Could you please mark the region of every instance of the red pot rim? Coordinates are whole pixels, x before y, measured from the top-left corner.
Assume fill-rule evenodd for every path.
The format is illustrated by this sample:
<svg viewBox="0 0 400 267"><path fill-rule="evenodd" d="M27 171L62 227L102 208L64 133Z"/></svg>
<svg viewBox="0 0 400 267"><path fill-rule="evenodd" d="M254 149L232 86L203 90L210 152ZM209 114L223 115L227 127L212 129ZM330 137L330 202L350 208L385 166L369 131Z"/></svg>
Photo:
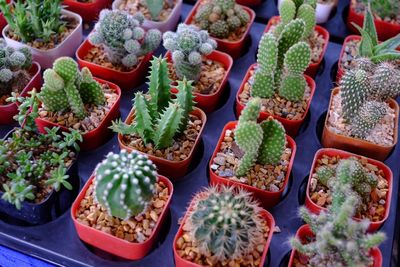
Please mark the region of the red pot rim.
<svg viewBox="0 0 400 267"><path fill-rule="evenodd" d="M76 0L63 0L63 4L67 5L69 8L69 5L72 5L81 8L93 8L97 7L100 3L98 3L102 0L95 0L92 2L80 2Z"/></svg>
<svg viewBox="0 0 400 267"><path fill-rule="evenodd" d="M346 44L351 41L353 40L357 41L361 40L361 36L357 35L348 35L344 40L340 54L338 62L338 75L342 76L344 73L345 72L343 68L342 67L341 59L342 59L345 52Z"/></svg>

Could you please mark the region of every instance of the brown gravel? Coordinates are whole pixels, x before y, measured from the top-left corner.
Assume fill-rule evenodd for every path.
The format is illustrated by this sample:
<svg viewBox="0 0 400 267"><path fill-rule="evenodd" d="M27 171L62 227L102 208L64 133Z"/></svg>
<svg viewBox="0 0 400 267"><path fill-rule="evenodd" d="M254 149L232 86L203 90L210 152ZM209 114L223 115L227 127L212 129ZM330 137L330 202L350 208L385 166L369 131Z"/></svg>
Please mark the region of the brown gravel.
<svg viewBox="0 0 400 267"><path fill-rule="evenodd" d="M117 101L118 95L115 91L109 88L107 84L102 84L105 95L106 102L105 105L99 106L92 104L85 104L85 108L88 115L82 120L76 117L71 111L65 112L50 112L45 109L45 107L41 107L39 110L39 116L44 119L58 124L67 128L72 128L79 131L83 134L95 129L100 125L115 103Z"/></svg>
<svg viewBox="0 0 400 267"><path fill-rule="evenodd" d="M211 94L217 92L226 74L226 70L223 64L219 62L207 59L204 59L202 63L201 72L200 77L198 82L193 85L193 92L206 95ZM170 61L168 64L170 75L171 80L175 81L179 80L174 69L173 65Z"/></svg>
<svg viewBox="0 0 400 267"><path fill-rule="evenodd" d="M32 78L32 76L29 72L25 70L22 70L14 74L14 77L11 82L12 83L7 86L11 87L11 92L14 92L18 94L22 92L25 88ZM3 105L7 105L11 103L6 101L6 99L12 95L10 94L0 95L0 106Z"/></svg>
<svg viewBox="0 0 400 267"><path fill-rule="evenodd" d="M255 187L262 190L273 192L276 192L283 188L292 152L288 145L282 156L280 164L276 165L267 165L255 164L246 176L242 177L235 177L235 171L243 155L243 153L234 141L234 132L231 130L226 130L224 138L219 151L213 161L211 168L218 176L227 178L228 179Z"/></svg>
<svg viewBox="0 0 400 267"><path fill-rule="evenodd" d="M145 214L132 217L128 220L122 220L116 217L110 216L105 208L95 201L94 194L94 187L92 183L88 189L75 215L78 221L83 224L132 243L142 243L150 237L167 202L170 197L170 193L166 185L162 182L158 182L156 185L156 192L151 201L151 205L146 209Z"/></svg>
<svg viewBox="0 0 400 267"><path fill-rule="evenodd" d="M364 3L363 3L359 0L351 0L351 4L353 9L358 13L362 13L364 14L366 7ZM398 15L395 17L386 17L382 18L377 14L373 13L375 19L380 20L381 20L394 24L400 24L400 14L396 14Z"/></svg>
<svg viewBox="0 0 400 267"><path fill-rule="evenodd" d="M136 14L134 13L140 12L144 15L147 20L153 20L151 15L146 5L144 5L142 0L124 0L118 7L119 10L123 10L127 11L131 14ZM166 0L162 1L164 2L163 10L160 12L158 21L166 21L169 17L171 13L177 2L177 0Z"/></svg>
<svg viewBox="0 0 400 267"><path fill-rule="evenodd" d="M367 162L366 158L362 157L361 159L351 157L360 161L364 167L365 170L377 176L378 180L378 186L371 193L371 201L368 203L362 203L356 214L357 218L365 219L366 218L373 222L382 220L385 215L385 206L388 190L388 183L382 170L378 169L378 167ZM318 205L325 208L330 205L332 201L331 192L328 188L322 185L318 181L318 175L314 172L312 175L309 194L313 202ZM331 157L324 155L321 159L317 160L316 169L321 166L327 166L335 168L340 160L340 156Z"/></svg>

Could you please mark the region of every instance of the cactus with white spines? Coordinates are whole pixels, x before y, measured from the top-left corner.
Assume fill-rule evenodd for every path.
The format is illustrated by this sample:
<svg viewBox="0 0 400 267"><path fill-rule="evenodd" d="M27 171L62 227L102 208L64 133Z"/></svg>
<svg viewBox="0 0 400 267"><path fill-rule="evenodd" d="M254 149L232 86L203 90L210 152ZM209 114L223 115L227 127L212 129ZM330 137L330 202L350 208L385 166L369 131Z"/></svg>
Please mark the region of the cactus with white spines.
<svg viewBox="0 0 400 267"><path fill-rule="evenodd" d="M361 139L366 138L371 131L382 119L387 113L387 105L384 103L376 101L369 101L364 103L364 104L359 110L357 115L352 119L351 128L351 135Z"/></svg>

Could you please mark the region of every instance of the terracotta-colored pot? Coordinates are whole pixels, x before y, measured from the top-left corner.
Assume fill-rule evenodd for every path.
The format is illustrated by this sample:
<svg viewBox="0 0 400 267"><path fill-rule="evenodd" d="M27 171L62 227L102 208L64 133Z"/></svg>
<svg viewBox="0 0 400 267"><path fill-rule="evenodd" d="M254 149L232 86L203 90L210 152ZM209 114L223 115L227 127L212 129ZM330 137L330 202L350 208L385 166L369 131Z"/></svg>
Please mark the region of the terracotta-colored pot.
<svg viewBox="0 0 400 267"><path fill-rule="evenodd" d="M311 76L311 77L315 77L323 59L328 45L330 36L328 31L322 27L317 25L316 25L314 29L316 31L321 35L323 36L324 42L323 50L319 59L317 63L311 63L308 67L305 72L305 74ZM280 17L278 16L273 16L269 21L264 31L264 33L268 32L270 30L271 26L275 25L280 22Z"/></svg>
<svg viewBox="0 0 400 267"><path fill-rule="evenodd" d="M3 14L0 12L0 31L1 33L3 29L7 24L7 22ZM11 1L9 0L5 1L8 3Z"/></svg>
<svg viewBox="0 0 400 267"><path fill-rule="evenodd" d="M329 148L322 148L317 151L314 157L313 163L311 168L306 191L306 195L305 204L308 209L315 214L319 214L322 210L326 210L326 208L320 206L315 203L311 200L310 191L311 183L311 179L317 165L317 161L325 155L331 157L338 156L342 159L346 159L351 157L355 157L360 159L363 158L367 160L367 162L375 166L380 170L382 170L388 183L388 191L386 196L385 205L385 214L383 219L379 221L375 222L371 222L368 231L371 232L377 231L381 226L387 219L389 215L391 201L393 176L392 172L388 166L381 162L373 159L362 157L358 155L341 150ZM360 221L358 218L354 218L355 220Z"/></svg>
<svg viewBox="0 0 400 267"><path fill-rule="evenodd" d="M245 6L240 6L249 14L250 18L250 22L249 20L248 26L245 32L242 36L240 40L236 41L230 41L213 37L216 41L217 41L218 45L217 49L221 51L225 52L231 56L235 59L241 56L242 51L245 49L246 44L246 40L248 36L251 27L254 21L255 17L255 12L251 9ZM193 8L185 21L186 24L193 24L194 22L194 18L198 8L199 8L202 3L202 0L199 0Z"/></svg>
<svg viewBox="0 0 400 267"><path fill-rule="evenodd" d="M219 103L221 97L226 87L231 69L233 65L233 60L230 55L219 51L213 51L210 55L206 56L207 59L221 63L224 67L226 71L225 75L217 91L211 94L206 94L194 93L194 100L197 104L195 105L197 106L207 113L214 111L217 107ZM171 53L168 51L166 55L167 60L171 63ZM176 93L177 91L174 87L171 92Z"/></svg>
<svg viewBox="0 0 400 267"><path fill-rule="evenodd" d="M237 4L249 6L254 6L258 5L262 3L262 0L237 0L237 2L236 0Z"/></svg>
<svg viewBox="0 0 400 267"><path fill-rule="evenodd" d="M225 132L228 130L234 130L237 125L237 121L226 123L219 139L216 147L209 163L210 184L214 185L221 184L230 186L241 187L252 193L255 199L257 199L264 208L270 208L278 204L285 189L289 180L290 174L293 166L294 160L296 153L296 143L290 136L286 135L288 145L292 152L290 159L283 186L279 191L275 192L268 191L257 188L252 186L228 179L229 178L218 176L211 168L212 163L213 165L213 160L220 151L221 144L224 140Z"/></svg>
<svg viewBox="0 0 400 267"><path fill-rule="evenodd" d="M63 3L66 7L65 8L71 11L80 15L85 22L91 22L98 19L98 16L101 10L108 7L111 3L113 1L109 0L95 0L91 2L80 2L76 0L64 0Z"/></svg>
<svg viewBox="0 0 400 267"><path fill-rule="evenodd" d="M107 84L118 96L116 101L104 118L98 127L82 135L83 140L80 146L81 151L86 151L95 149L103 144L112 136L112 132L109 128L112 121L119 117L120 112L119 109L120 104L121 92L120 88L116 84L97 78L93 78L101 84ZM45 127L49 128L56 127L60 127L61 130L68 132L69 130L68 128L47 120L43 118L37 118L35 121L37 125L40 132L45 133Z"/></svg>
<svg viewBox="0 0 400 267"><path fill-rule="evenodd" d="M177 180L185 175L189 169L190 164L197 149L201 139L201 135L204 129L207 119L205 114L200 108L196 108L191 114L195 115L200 118L202 122L202 126L196 139L193 147L190 153L186 159L179 161L173 161L163 158L152 155L147 154L150 160L152 160L154 164L156 164L159 173L168 177L173 181ZM118 141L121 149L124 149L130 152L136 149L129 146L124 143L122 134L118 134ZM127 124L132 124L134 120L134 107L130 112L125 122Z"/></svg>
<svg viewBox="0 0 400 267"><path fill-rule="evenodd" d="M345 69L343 69L341 61L345 52L346 44L352 41L359 41L361 40L361 36L355 35L350 35L345 38L345 39L341 50L338 62L338 67L336 79L336 82L339 83L340 79L341 79L345 72Z"/></svg>
<svg viewBox="0 0 400 267"><path fill-rule="evenodd" d="M378 36L379 41L384 41L393 37L400 33L400 24L392 23L388 22L378 19L374 19L374 22ZM347 25L350 30L355 33L358 33L358 30L351 24L354 23L362 27L363 25L364 17L364 13L357 13L355 10L355 1L351 0L347 20Z"/></svg>
<svg viewBox="0 0 400 267"><path fill-rule="evenodd" d="M169 198L162 212L150 237L145 241L141 243L133 243L96 229L81 223L76 219L76 214L79 208L80 204L86 193L94 178L94 175L92 175L74 202L71 209L71 217L74 223L77 232L80 239L89 244L102 250L126 259L135 260L141 259L147 255L153 246L168 213L169 207L173 193L173 185L166 177L159 175L158 179L166 185L169 191Z"/></svg>
<svg viewBox="0 0 400 267"><path fill-rule="evenodd" d="M149 62L152 57L153 53L147 54L133 70L125 72L112 69L84 60L84 58L88 53L88 51L94 47L89 41L90 40L85 40L77 50L76 52L76 56L78 63L81 68L85 67L89 68L93 75L102 79L113 82L119 86L123 90L131 89L136 87L143 83L146 77L147 69L149 65Z"/></svg>
<svg viewBox="0 0 400 267"><path fill-rule="evenodd" d="M261 112L259 119L261 121L267 119L270 115L276 119L282 123L285 128L287 134L295 138L301 126L304 121L307 114L312 101L316 86L315 82L310 76L304 75L307 83L311 90L310 97L305 111L302 118L299 120L290 120L276 115L272 115L266 112ZM257 65L253 63L248 70L237 93L236 98L236 114L238 118L245 106L240 100L239 96L243 91L245 85L251 76L251 72Z"/></svg>
<svg viewBox="0 0 400 267"><path fill-rule="evenodd" d="M395 113L394 138L394 144L390 146L385 146L372 143L368 141L339 134L337 134L328 129L327 124L328 120L329 112L331 108L333 96L338 94L340 89L336 87L332 92L332 93L324 126L321 142L324 147L328 147L340 149L348 151L368 157L382 161L384 161L388 156L397 143L398 137L398 129L399 107L396 101L390 99L388 103L391 108L394 109Z"/></svg>
<svg viewBox="0 0 400 267"><path fill-rule="evenodd" d="M186 212L184 219L183 219L176 235L175 236L173 246L174 257L175 261L176 267L200 267L200 265L194 263L180 257L177 251L176 245L177 241L183 234L183 230L182 228L187 219L187 214ZM261 213L261 215L265 220L270 230L268 234L267 240L265 245L259 266L260 267L264 266L264 264L267 254L272 237L275 226L275 221L272 215L267 211L262 209L260 213ZM194 202L192 201L189 207L189 210L193 208Z"/></svg>
<svg viewBox="0 0 400 267"><path fill-rule="evenodd" d="M28 92L35 88L38 90L40 89L42 82L42 78L40 73L41 71L40 65L37 62L33 62L29 72L32 76L31 80L28 83L22 91L20 96L27 96ZM3 124L9 124L13 122L13 116L17 114L18 112L18 107L16 103L9 103L11 104L4 105L0 105L0 125Z"/></svg>
<svg viewBox="0 0 400 267"><path fill-rule="evenodd" d="M302 225L298 230L296 234L296 237L305 242L307 238L315 236L308 225ZM370 267L381 267L382 265L382 256L381 252L379 248L375 248L371 249L370 254L373 258L374 264ZM288 266L290 267L294 266L294 261L296 253L299 253L295 250L292 250L291 253L289 262Z"/></svg>

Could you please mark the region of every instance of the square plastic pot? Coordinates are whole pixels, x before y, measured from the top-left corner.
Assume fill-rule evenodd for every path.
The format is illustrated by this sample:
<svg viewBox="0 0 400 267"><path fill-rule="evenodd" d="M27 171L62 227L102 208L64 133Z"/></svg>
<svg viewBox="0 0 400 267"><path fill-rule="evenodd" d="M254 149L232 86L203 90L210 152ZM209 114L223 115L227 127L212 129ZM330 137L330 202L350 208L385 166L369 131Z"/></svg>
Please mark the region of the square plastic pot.
<svg viewBox="0 0 400 267"><path fill-rule="evenodd" d="M397 143L398 137L398 129L399 107L396 101L391 98L388 102L389 106L395 111L394 138L394 144L390 146L385 146L376 144L368 141L339 134L332 132L327 126L328 119L330 108L331 110L333 96L338 94L341 90L339 88L335 88L332 92L330 102L328 108L328 112L325 121L321 142L323 147L337 148L338 149L344 150L375 159L383 161L387 158Z"/></svg>
<svg viewBox="0 0 400 267"><path fill-rule="evenodd" d="M177 2L171 12L170 16L164 21L154 21L146 19L144 21L142 26L146 31L152 29L157 29L161 31L162 32L170 31L174 31L179 21L182 10L182 6L183 2L182 0L177 0ZM115 0L112 4L112 9L114 10L118 10L120 5L124 0Z"/></svg>
<svg viewBox="0 0 400 267"><path fill-rule="evenodd" d="M21 92L21 96L27 96L28 92L35 88L39 90L42 84L41 70L40 66L37 62L33 62L31 67L28 72L32 75L32 78ZM0 125L3 124L10 124L14 122L13 116L17 114L18 112L18 107L16 103L9 103L11 104L4 105L0 105Z"/></svg>
<svg viewBox="0 0 400 267"><path fill-rule="evenodd" d="M226 185L244 188L245 189L253 194L254 198L257 199L264 208L270 208L278 204L285 189L289 180L290 174L293 166L294 160L296 153L296 143L290 136L286 135L288 145L292 152L290 159L283 186L279 191L275 192L268 191L257 188L246 184L231 180L225 177L219 177L211 168L212 163L213 165L213 160L219 152L223 139L224 141L225 131L229 130L233 131L237 125L237 121L233 121L226 124L222 132L210 161L209 163L210 185Z"/></svg>
<svg viewBox="0 0 400 267"><path fill-rule="evenodd" d="M9 24L4 28L2 32L3 36L6 41L7 45L17 49L23 47L27 47L31 50L32 54L34 60L38 62L43 69L51 68L53 63L56 59L60 57L65 56L73 57L75 54L77 48L80 44L82 40L82 18L77 14L66 10L62 10L61 13L66 16L71 17L78 21L77 27L59 44L54 48L46 50L41 50L27 45L21 42L9 38L7 34L9 30Z"/></svg>
<svg viewBox="0 0 400 267"><path fill-rule="evenodd" d="M87 182L72 205L71 212L71 217L78 235L81 240L88 244L107 252L129 260L137 260L143 258L149 253L156 241L159 233L168 213L170 204L173 194L173 185L166 177L159 175L158 179L166 185L169 191L169 197L150 237L145 241L141 243L133 243L96 229L81 223L76 219L76 214L81 202L93 180L95 178L93 174Z"/></svg>
<svg viewBox="0 0 400 267"><path fill-rule="evenodd" d="M93 78L101 84L107 84L118 96L116 101L104 118L98 127L82 135L83 139L80 145L80 150L85 151L92 150L100 146L106 142L112 135L112 131L109 127L112 121L118 118L120 114L119 107L120 105L121 91L119 87L113 83L101 79ZM67 132L70 130L68 128L47 120L43 118L37 118L35 121L40 132L45 133L45 128L59 127L63 131Z"/></svg>
<svg viewBox="0 0 400 267"><path fill-rule="evenodd" d="M381 162L373 159L367 158L351 153L341 150L329 148L322 148L317 151L314 157L313 163L311 168L306 191L305 205L312 213L318 214L322 211L327 209L318 205L311 200L310 194L311 180L312 176L315 172L315 169L317 165L317 161L325 155L331 157L338 156L342 159L346 159L352 157L360 159L362 158L366 159L368 163L374 165L380 170L382 170L388 183L388 190L385 203L385 214L383 219L379 221L375 222L371 222L368 229L369 232L374 232L378 230L388 218L391 204L392 186L393 176L392 172L388 166ZM358 218L354 218L356 221L362 221Z"/></svg>
<svg viewBox="0 0 400 267"><path fill-rule="evenodd" d="M255 17L255 13L251 8L244 6L240 6L250 15L250 20L247 27L246 31L238 41L230 41L223 39L216 38L211 36L212 38L216 40L218 45L217 49L224 52L228 54L235 59L240 57L243 50L245 50L246 42L250 29L254 21ZM197 12L198 7L199 8L203 1L199 0L193 8L185 21L186 24L194 24L194 18Z"/></svg>
<svg viewBox="0 0 400 267"><path fill-rule="evenodd" d="M307 83L311 90L310 97L308 101L307 107L301 119L299 120L291 120L275 115L270 114L266 112L260 112L259 120L262 121L266 119L271 116L281 122L285 128L287 134L291 136L291 137L295 137L304 121L309 110L315 91L316 85L314 80L310 76L304 75ZM258 65L253 63L248 70L236 95L236 116L239 117L242 111L246 106L240 102L240 95L243 91L245 85L251 76L251 71Z"/></svg>
<svg viewBox="0 0 400 267"><path fill-rule="evenodd" d="M157 166L158 173L159 173L168 177L173 181L179 180L181 178L186 174L193 159L195 152L198 148L201 138L202 133L204 129L207 119L205 114L200 108L196 108L191 114L195 115L200 118L202 122L202 126L196 139L193 147L190 153L186 159L178 161L173 161L152 155L146 154L151 161ZM122 134L118 134L118 141L121 149L124 149L130 152L136 149L129 146L124 143ZM134 121L134 107L128 115L125 121L126 124L132 124ZM144 153L139 151L137 152Z"/></svg>
<svg viewBox="0 0 400 267"><path fill-rule="evenodd" d="M345 52L346 44L352 41L361 41L361 36L355 35L350 35L346 37L343 43L338 62L338 69L336 77L336 82L339 83L340 79L341 79L345 72L345 70L342 66L341 59L342 59Z"/></svg>
<svg viewBox="0 0 400 267"><path fill-rule="evenodd" d="M65 8L71 11L80 15L85 22L91 22L98 19L98 16L101 10L108 7L111 4L112 0L93 0L95 1L84 3L86 2L79 2L76 0L64 0L62 5L65 5Z"/></svg>

